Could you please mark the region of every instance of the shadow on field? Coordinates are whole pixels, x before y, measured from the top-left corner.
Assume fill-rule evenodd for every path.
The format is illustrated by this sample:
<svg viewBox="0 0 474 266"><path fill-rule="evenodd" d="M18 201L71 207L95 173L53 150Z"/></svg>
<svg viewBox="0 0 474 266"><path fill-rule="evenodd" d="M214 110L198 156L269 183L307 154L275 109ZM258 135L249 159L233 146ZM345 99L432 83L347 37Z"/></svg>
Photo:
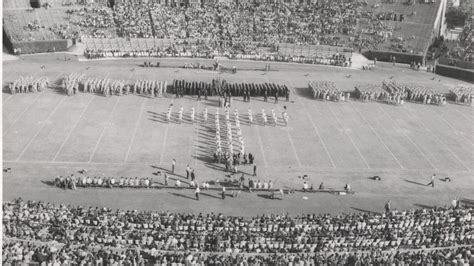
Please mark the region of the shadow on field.
<svg viewBox="0 0 474 266"><path fill-rule="evenodd" d="M410 183L422 186L426 186L426 184L420 183L415 181L404 179L404 181Z"/></svg>
<svg viewBox="0 0 474 266"><path fill-rule="evenodd" d="M201 193L200 194L204 196L206 196L217 199L221 199L221 197L206 193L205 193L201 191Z"/></svg>
<svg viewBox="0 0 474 266"><path fill-rule="evenodd" d="M351 209L362 212L369 214L381 214L378 212L376 212L364 209L353 207L351 207Z"/></svg>
<svg viewBox="0 0 474 266"><path fill-rule="evenodd" d="M266 199L273 200L271 196L272 195L266 194L257 194L258 197Z"/></svg>
<svg viewBox="0 0 474 266"><path fill-rule="evenodd" d="M189 199L193 200L197 200L193 197L187 196L182 194L170 192L169 193L175 196Z"/></svg>
<svg viewBox="0 0 474 266"><path fill-rule="evenodd" d="M306 98L310 99L314 99L314 98L310 89L308 88L296 88L295 86L294 90L296 94L297 95Z"/></svg>
<svg viewBox="0 0 474 266"><path fill-rule="evenodd" d="M54 181L48 181L50 180L47 181L41 180L41 183L45 184L49 186L55 186L55 185Z"/></svg>

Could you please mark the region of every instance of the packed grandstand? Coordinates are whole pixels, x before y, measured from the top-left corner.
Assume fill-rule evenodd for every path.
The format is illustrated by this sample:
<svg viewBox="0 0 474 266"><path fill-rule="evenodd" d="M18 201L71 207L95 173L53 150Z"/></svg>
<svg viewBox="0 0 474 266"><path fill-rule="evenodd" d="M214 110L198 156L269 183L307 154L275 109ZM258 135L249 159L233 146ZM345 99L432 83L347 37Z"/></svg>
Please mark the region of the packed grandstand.
<svg viewBox="0 0 474 266"><path fill-rule="evenodd" d="M227 56L233 58L256 59L266 59L272 56L274 61L293 61L301 57L319 60L354 51L382 51L397 52L424 57L431 40L437 35L445 1L392 1L380 3L376 1L316 1L305 4L290 2L269 4L262 2L238 1L209 1L198 2L130 1L38 1L39 8L31 8L28 0L18 1L9 0L3 1L4 13L4 30L11 43L60 40L70 40L67 44L48 45L47 51L59 51L71 46L73 42L82 43L85 57L124 56L179 56L200 57ZM20 53L30 53L30 49L23 46Z"/></svg>
<svg viewBox="0 0 474 266"><path fill-rule="evenodd" d="M364 211L357 213L288 215L278 214L253 216L164 211L165 207L152 211L118 209L114 210L91 203L92 207L66 203L59 204L17 198L2 203L2 263L8 265L37 263L41 264L214 265L474 265L473 200L455 198L450 206L398 210L385 203L385 212ZM47 0L43 1L3 0L4 33L16 54L64 51L74 46L80 46L83 58L92 60L109 57L165 57L220 58L302 63L351 67L353 53L369 52L375 63L367 68L374 69L377 59L387 61L395 59L416 65L423 64L431 41L439 34L445 0L401 0L375 1L336 0L308 1L304 4L291 1L270 2L256 1L133 1ZM234 97L244 97L243 102L257 101L278 103L278 96L286 105L293 101L293 88L270 80L262 83L221 78L199 81L177 77L166 80L139 78L117 79L81 72L64 73L58 82L40 75L19 76L5 87L10 95L30 93L42 94L50 88L54 88L72 102L83 95L124 96L151 99L170 99L168 110L168 125L177 115L182 122L183 108L172 113L173 103L186 95L188 99L213 97L220 99L215 118L216 126L214 164L226 169L225 173L238 174L237 167L252 167L255 177L257 167L244 150L237 107L232 120L229 107L225 109L225 133L230 134L229 155L221 156L219 108L228 107ZM448 101L460 107L471 107L474 97L473 86L453 85L443 91L420 84L408 83L399 77L378 82L352 84L350 90L345 90L329 78L310 81L295 94L308 94L314 100L340 102L355 101L392 104L417 103L435 108L446 105ZM50 179L41 182L73 192L110 190L195 190L196 202L202 190L221 191L224 200L226 182L189 182L189 186L168 184L168 175L174 175L175 162L173 158L172 171L163 170L165 183L153 182L153 178L88 176ZM248 187L243 181L233 180L227 189L233 192L248 191L271 192L271 200L281 191L282 203L284 194L315 192L354 193L348 184L341 190L325 188L322 182L318 191L310 187L302 175L303 188L273 187L273 182L248 180ZM462 32L463 51L452 55L453 59L472 61L472 30ZM233 152L231 120L238 123L239 151ZM261 116L266 126L267 114L248 107L248 121ZM282 114L286 128L289 118L285 106ZM189 116L194 127L195 110L194 105ZM104 128L97 142L97 147L109 123L104 123ZM202 120L207 122L207 107L202 113ZM467 139L466 145L472 147L469 136L456 135ZM274 120L277 126L276 113L271 109ZM155 180L162 177L158 168Z"/></svg>
<svg viewBox="0 0 474 266"><path fill-rule="evenodd" d="M380 264L421 264L425 265L440 264L465 265L474 263L472 245L472 208L455 203L452 207L402 211L388 210L383 214L305 215L294 217L283 215L260 216L249 218L231 217L220 214L195 215L183 213L157 212L142 212L90 207L55 205L44 202L24 201L20 198L3 204L3 263L28 263L32 262L70 264L97 263L164 264L177 263L183 265L234 265L238 264L275 265L301 264L316 265L324 264L351 265L361 263L365 265Z"/></svg>

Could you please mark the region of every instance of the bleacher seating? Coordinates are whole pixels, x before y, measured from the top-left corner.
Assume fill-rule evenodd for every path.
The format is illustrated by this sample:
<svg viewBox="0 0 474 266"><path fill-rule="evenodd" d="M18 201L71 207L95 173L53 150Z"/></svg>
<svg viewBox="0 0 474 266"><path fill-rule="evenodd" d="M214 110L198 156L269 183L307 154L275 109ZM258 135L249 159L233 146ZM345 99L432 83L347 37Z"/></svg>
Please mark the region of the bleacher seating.
<svg viewBox="0 0 474 266"><path fill-rule="evenodd" d="M366 5L357 2L329 4L322 9L331 10L338 7L340 19L328 17L325 12L319 13L318 9L306 11L290 6L284 12L278 8L274 10L258 5L260 20L243 21L242 18L255 16L254 12L250 12L247 8L234 6L225 8L210 3L204 8L186 9L161 6L155 1L141 2L119 1L113 10L107 7L106 3L81 5L73 4L76 0L48 0L49 8L42 8L31 11L26 11L29 7L28 1L19 1L7 0L2 3L7 9L5 13L5 29L13 40L42 40L74 38L80 35L86 38L146 38L147 40L130 40L131 50L146 50L155 47L168 47L169 39L200 38L208 40L220 54L231 53L233 48L245 55L256 54L263 55L271 53L269 43L293 42L280 47L279 55L294 57L325 57L324 51L314 47L322 44L334 47L356 47L420 54L425 52L432 36L434 21L440 4L440 0L433 4L426 4L418 1L410 6L403 1L385 1L381 3L377 0L368 0ZM212 43L217 39L232 39L232 49ZM21 31L30 21L37 21L39 29ZM285 13L295 19L281 25L283 19L278 17ZM103 49L117 48L130 49L116 43L108 44ZM312 18L308 12L320 16L324 24L318 25L319 21ZM190 45L186 50L205 50L205 46L198 47ZM23 8L19 14L13 13L11 8ZM394 21L392 13L398 18L403 14L403 21ZM183 45L176 45L177 50L182 50ZM153 38L169 38L166 40L157 40ZM222 26L228 29L221 33ZM317 26L308 27L312 23Z"/></svg>

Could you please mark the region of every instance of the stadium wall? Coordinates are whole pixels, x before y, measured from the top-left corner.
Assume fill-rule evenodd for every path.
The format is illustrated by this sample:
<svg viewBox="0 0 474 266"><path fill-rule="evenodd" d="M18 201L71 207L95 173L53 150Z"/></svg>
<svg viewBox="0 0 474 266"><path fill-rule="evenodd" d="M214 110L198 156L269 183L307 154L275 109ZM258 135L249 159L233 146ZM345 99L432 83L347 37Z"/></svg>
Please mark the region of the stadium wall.
<svg viewBox="0 0 474 266"><path fill-rule="evenodd" d="M466 81L470 82L474 82L474 70L469 69L465 69L457 67L440 64L437 64L435 70L436 74Z"/></svg>
<svg viewBox="0 0 474 266"><path fill-rule="evenodd" d="M3 45L8 49L10 53L13 53L13 49L12 44L6 33L4 29L3 30L2 32L3 36Z"/></svg>
<svg viewBox="0 0 474 266"><path fill-rule="evenodd" d="M12 48L15 49L21 49L21 54L43 53L56 51L54 52L67 51L68 49L68 40L53 40L49 41L32 41L16 42L12 42Z"/></svg>
<svg viewBox="0 0 474 266"><path fill-rule="evenodd" d="M440 64L457 67L459 68L470 69L474 69L474 63L455 59L451 59L442 57L440 59L439 57L438 63Z"/></svg>
<svg viewBox="0 0 474 266"><path fill-rule="evenodd" d="M385 51L379 51L370 50L363 52L363 55L369 59L372 60L377 57L377 61L382 61L391 62L390 58L393 56L397 57L396 58L396 62L399 63L409 64L413 61L417 62L415 63L421 62L419 63L424 64L424 55L420 55L414 54L404 53Z"/></svg>

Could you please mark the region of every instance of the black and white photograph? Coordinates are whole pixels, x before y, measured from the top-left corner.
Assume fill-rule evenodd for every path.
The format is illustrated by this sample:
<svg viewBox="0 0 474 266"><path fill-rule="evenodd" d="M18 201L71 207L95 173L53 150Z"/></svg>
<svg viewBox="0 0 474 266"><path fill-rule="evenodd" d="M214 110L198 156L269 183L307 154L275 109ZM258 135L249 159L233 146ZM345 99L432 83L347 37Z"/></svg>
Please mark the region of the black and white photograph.
<svg viewBox="0 0 474 266"><path fill-rule="evenodd" d="M446 265L461 266L474 265L474 0L2 0L1 134L2 265L168 265L173 266L236 265L243 266L278 265Z"/></svg>

